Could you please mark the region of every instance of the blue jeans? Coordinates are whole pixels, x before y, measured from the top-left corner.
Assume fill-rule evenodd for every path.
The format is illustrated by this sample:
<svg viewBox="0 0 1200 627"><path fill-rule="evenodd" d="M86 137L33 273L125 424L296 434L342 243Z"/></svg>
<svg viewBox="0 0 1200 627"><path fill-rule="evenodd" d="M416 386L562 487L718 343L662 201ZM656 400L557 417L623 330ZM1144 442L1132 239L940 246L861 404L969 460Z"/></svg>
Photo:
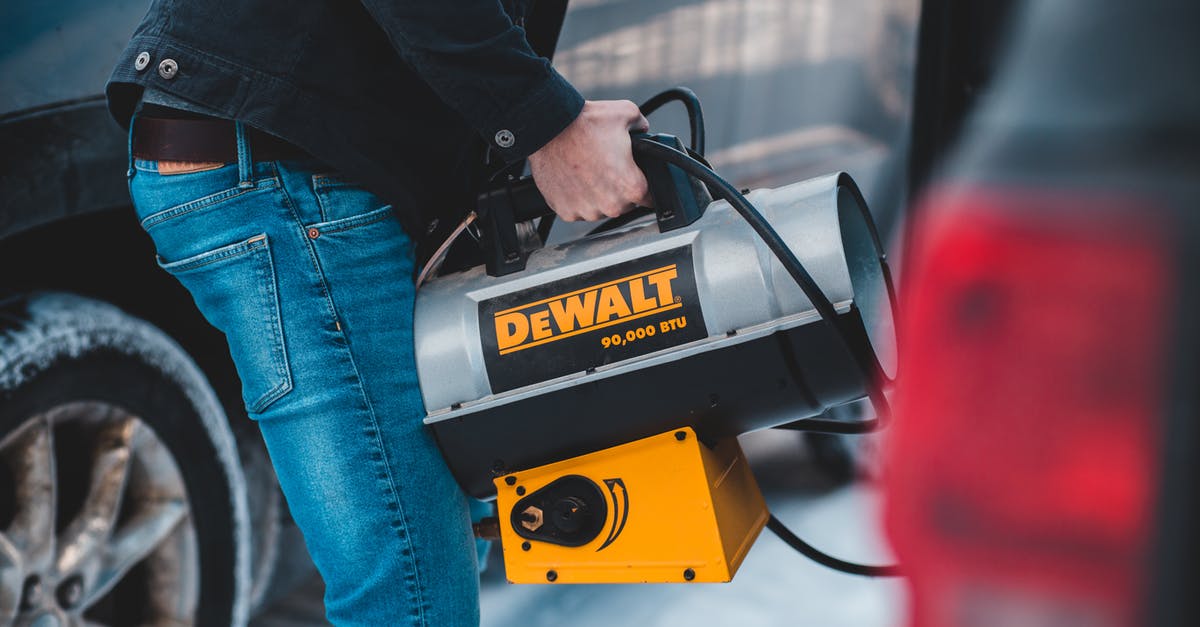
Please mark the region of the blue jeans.
<svg viewBox="0 0 1200 627"><path fill-rule="evenodd" d="M327 618L336 625L477 625L479 620L477 562L466 501L422 423L424 412L413 360L413 248L392 210L371 193L312 163L299 161L255 162L242 133L238 132L239 162L204 171L163 174L155 161L131 160L130 191L140 223L154 241L160 265L188 289L205 318L225 335L242 383L243 400L251 417L257 420L289 506L326 585Z"/></svg>

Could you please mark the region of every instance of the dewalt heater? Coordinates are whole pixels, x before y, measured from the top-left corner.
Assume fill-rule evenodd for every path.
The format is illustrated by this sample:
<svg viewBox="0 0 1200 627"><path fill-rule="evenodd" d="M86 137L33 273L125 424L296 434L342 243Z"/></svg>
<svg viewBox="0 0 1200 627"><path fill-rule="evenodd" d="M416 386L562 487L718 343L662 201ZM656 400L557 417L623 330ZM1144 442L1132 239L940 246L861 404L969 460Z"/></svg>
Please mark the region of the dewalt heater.
<svg viewBox="0 0 1200 627"><path fill-rule="evenodd" d="M514 583L720 582L730 580L762 528L767 524L795 547L835 568L869 575L891 574L891 568L848 564L808 547L770 516L735 436L775 426L836 433L862 433L876 428L887 412L881 386L893 373L894 338L892 281L872 218L849 175L836 174L744 195L711 171L703 160L703 123L699 102L689 90L676 87L642 106L646 114L671 99L684 102L691 116L691 147L668 135L634 135L634 158L647 176L656 207L604 223L586 235L553 247L543 244L551 214L529 179L496 175L441 251L457 239L477 243L481 261L474 268L434 271L442 254L433 257L419 280L415 319L416 360L429 426L462 489L481 500L495 498L507 577ZM873 401L876 417L853 423L819 417L825 410L865 397Z"/></svg>

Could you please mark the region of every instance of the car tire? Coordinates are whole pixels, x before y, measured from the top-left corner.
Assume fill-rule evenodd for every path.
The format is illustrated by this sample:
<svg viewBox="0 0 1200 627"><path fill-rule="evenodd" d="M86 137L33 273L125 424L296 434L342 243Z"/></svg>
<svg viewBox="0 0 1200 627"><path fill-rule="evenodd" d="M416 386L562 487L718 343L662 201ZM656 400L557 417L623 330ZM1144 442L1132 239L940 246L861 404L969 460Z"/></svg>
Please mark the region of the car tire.
<svg viewBox="0 0 1200 627"><path fill-rule="evenodd" d="M43 293L0 300L0 460L0 567L0 624L100 624L245 625L250 588L250 528L245 480L227 418L203 374L179 346L155 327L105 303L67 294Z"/></svg>

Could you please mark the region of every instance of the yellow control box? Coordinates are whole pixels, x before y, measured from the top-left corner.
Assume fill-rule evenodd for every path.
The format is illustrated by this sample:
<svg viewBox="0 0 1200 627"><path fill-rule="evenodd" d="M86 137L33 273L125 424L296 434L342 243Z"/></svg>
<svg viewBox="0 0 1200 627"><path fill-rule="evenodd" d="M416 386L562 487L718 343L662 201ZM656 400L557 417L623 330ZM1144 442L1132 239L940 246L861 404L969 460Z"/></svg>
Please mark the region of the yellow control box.
<svg viewBox="0 0 1200 627"><path fill-rule="evenodd" d="M768 519L767 507L736 438L724 439L711 448L698 440L692 429L683 428L605 450L496 478L497 500L506 572L511 583L616 583L729 582Z"/></svg>

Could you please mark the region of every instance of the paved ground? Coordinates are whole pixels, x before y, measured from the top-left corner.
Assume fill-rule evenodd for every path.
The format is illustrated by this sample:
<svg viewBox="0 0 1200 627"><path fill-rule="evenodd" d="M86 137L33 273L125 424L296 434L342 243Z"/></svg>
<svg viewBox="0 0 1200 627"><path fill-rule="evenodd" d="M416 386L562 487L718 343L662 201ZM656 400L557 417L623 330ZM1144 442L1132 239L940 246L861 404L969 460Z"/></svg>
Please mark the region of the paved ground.
<svg viewBox="0 0 1200 627"><path fill-rule="evenodd" d="M574 627L611 627L614 623L639 627L704 626L770 627L805 624L826 627L885 627L901 624L904 600L903 585L897 581L867 579L840 574L815 564L798 555L771 534L764 531L732 583L689 585L513 585L505 583L499 567L483 576L481 601L484 627L551 627L569 623ZM803 451L795 433L767 432L743 438L772 511L804 539L841 558L879 563L890 560L876 524L879 504L875 490L863 483L828 491L812 481L813 470L802 458ZM312 581L253 623L251 627L302 627L323 625L320 581ZM494 555L493 565L500 566L500 555Z"/></svg>

